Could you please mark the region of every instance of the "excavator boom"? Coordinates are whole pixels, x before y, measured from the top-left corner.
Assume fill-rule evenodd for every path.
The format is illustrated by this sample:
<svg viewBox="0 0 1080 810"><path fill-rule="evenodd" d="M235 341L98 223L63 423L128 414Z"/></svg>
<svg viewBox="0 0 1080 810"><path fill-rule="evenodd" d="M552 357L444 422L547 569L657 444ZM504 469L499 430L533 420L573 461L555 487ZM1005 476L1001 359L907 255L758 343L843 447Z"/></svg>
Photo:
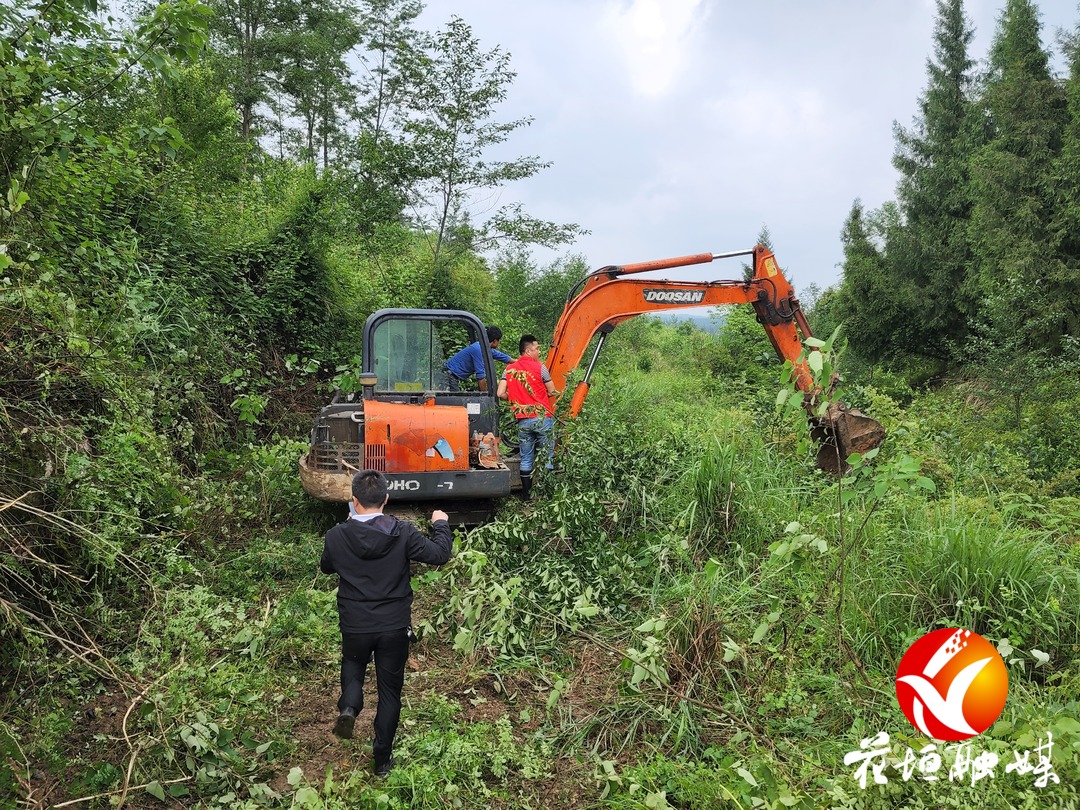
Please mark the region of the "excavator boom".
<svg viewBox="0 0 1080 810"><path fill-rule="evenodd" d="M555 331L547 362L556 388L564 391L569 373L579 365L593 336L600 336L583 379L576 386L568 413L575 418L583 407L590 385L589 381L603 342L618 323L639 315L688 307L751 304L779 358L792 362L795 385L805 394L804 402L810 415L815 438L823 443L818 465L839 473L845 466L844 459L853 452L864 452L882 444L885 430L874 420L837 402L822 416L813 415L821 393L803 359L803 339L813 336L793 289L779 267L772 252L763 244L748 250L717 254L706 253L627 265L604 267L588 275L572 290ZM752 256L752 274L748 280L723 280L700 282L625 278L633 274L695 265L738 256Z"/></svg>

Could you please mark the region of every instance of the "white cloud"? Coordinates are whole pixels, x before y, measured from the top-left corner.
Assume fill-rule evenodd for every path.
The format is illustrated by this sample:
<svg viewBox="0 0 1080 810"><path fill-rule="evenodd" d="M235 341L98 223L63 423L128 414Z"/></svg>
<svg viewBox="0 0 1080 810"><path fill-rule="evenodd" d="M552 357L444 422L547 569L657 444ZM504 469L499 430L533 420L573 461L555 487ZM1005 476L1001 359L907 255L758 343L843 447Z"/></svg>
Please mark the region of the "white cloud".
<svg viewBox="0 0 1080 810"><path fill-rule="evenodd" d="M624 64L631 87L637 95L652 99L663 97L676 83L688 65L691 41L708 11L703 0L632 0L628 3L622 0L607 4L600 27L610 34Z"/></svg>
<svg viewBox="0 0 1080 810"><path fill-rule="evenodd" d="M837 123L827 112L828 101L814 88L783 88L760 85L754 86L749 80L732 83L733 91L711 101L706 106L713 127L720 129L741 140L760 142L789 141L794 133L801 138L815 138L826 137L835 131Z"/></svg>

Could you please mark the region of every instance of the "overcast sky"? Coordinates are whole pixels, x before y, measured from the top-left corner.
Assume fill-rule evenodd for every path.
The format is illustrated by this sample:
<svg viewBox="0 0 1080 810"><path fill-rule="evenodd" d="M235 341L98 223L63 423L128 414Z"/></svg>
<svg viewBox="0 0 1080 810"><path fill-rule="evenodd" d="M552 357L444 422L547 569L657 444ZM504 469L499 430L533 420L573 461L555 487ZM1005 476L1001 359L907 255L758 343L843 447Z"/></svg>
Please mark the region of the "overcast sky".
<svg viewBox="0 0 1080 810"><path fill-rule="evenodd" d="M497 46L510 54L516 78L497 119L504 121L531 116L535 122L511 135L507 156L536 155L554 164L536 176L507 187L476 209L476 213L518 200L531 215L559 222L574 222L591 231L568 249L533 253L541 266L566 253L580 253L591 267L753 247L762 225L767 225L778 260L801 293L812 282L824 287L840 281L840 231L855 197L872 209L895 197L893 121L909 126L927 81L926 62L931 55L935 5L931 0L760 0L754 3L711 0L429 0L419 25L434 30L456 14L468 23L485 51ZM1058 29L1074 30L1080 18L1075 0L1041 0L1042 38L1063 70L1057 38ZM1005 0L967 0L964 7L976 30L971 55L981 60L989 49ZM740 278L738 259L705 265L697 275L678 270L681 278Z"/></svg>

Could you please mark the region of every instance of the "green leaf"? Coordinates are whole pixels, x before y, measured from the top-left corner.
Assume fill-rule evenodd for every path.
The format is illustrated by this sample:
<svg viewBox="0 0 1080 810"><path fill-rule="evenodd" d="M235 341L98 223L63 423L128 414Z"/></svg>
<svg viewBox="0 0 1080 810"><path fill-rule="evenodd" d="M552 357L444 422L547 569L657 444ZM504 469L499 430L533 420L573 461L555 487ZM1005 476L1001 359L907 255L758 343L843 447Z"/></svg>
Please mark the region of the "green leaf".
<svg viewBox="0 0 1080 810"><path fill-rule="evenodd" d="M922 488L932 492L936 491L936 485L933 480L925 476L921 476L916 481L916 485Z"/></svg>
<svg viewBox="0 0 1080 810"><path fill-rule="evenodd" d="M788 541L779 542L779 541L770 545L769 548L773 556L783 556L789 553L791 545Z"/></svg>
<svg viewBox="0 0 1080 810"><path fill-rule="evenodd" d="M819 374L821 373L823 365L823 357L820 352L811 352L807 358L807 364L812 371Z"/></svg>
<svg viewBox="0 0 1080 810"><path fill-rule="evenodd" d="M294 805L304 806L309 804L314 805L319 803L319 796L317 791L309 787L304 787L298 788L293 797Z"/></svg>
<svg viewBox="0 0 1080 810"><path fill-rule="evenodd" d="M756 644L761 642L761 641L768 632L771 626L771 622L767 621L762 621L756 629L752 637L752 643Z"/></svg>
<svg viewBox="0 0 1080 810"><path fill-rule="evenodd" d="M303 779L303 772L301 768L297 766L292 768L287 775L287 781L290 786L294 787L298 786Z"/></svg>
<svg viewBox="0 0 1080 810"><path fill-rule="evenodd" d="M1053 722L1053 728L1063 733L1076 734L1080 734L1080 722L1071 717L1062 717Z"/></svg>
<svg viewBox="0 0 1080 810"><path fill-rule="evenodd" d="M165 792L160 782L156 780L146 785L146 792L158 799L160 801L165 801Z"/></svg>
<svg viewBox="0 0 1080 810"><path fill-rule="evenodd" d="M736 768L736 771L751 787L757 787L758 783L751 773L743 767Z"/></svg>
<svg viewBox="0 0 1080 810"><path fill-rule="evenodd" d="M825 341L815 337L808 337L803 340L803 344L808 347L813 348L821 348L826 345Z"/></svg>
<svg viewBox="0 0 1080 810"><path fill-rule="evenodd" d="M169 795L175 798L178 798L188 796L190 792L188 787L182 783L175 783L169 786L168 791Z"/></svg>

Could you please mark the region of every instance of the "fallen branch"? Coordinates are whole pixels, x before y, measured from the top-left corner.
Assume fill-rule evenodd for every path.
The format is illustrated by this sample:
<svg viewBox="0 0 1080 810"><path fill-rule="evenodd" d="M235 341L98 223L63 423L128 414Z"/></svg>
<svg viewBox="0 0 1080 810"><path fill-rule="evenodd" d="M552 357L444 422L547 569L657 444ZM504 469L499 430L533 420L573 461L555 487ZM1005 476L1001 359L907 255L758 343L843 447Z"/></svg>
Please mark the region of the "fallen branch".
<svg viewBox="0 0 1080 810"><path fill-rule="evenodd" d="M82 797L64 802L52 805L53 809L69 806L90 801L124 792L129 789L134 790L144 789L155 783L163 786L190 781L194 777L190 776L186 776L181 778L163 781L157 781L135 786L128 788L114 790L96 794L91 796Z"/></svg>

